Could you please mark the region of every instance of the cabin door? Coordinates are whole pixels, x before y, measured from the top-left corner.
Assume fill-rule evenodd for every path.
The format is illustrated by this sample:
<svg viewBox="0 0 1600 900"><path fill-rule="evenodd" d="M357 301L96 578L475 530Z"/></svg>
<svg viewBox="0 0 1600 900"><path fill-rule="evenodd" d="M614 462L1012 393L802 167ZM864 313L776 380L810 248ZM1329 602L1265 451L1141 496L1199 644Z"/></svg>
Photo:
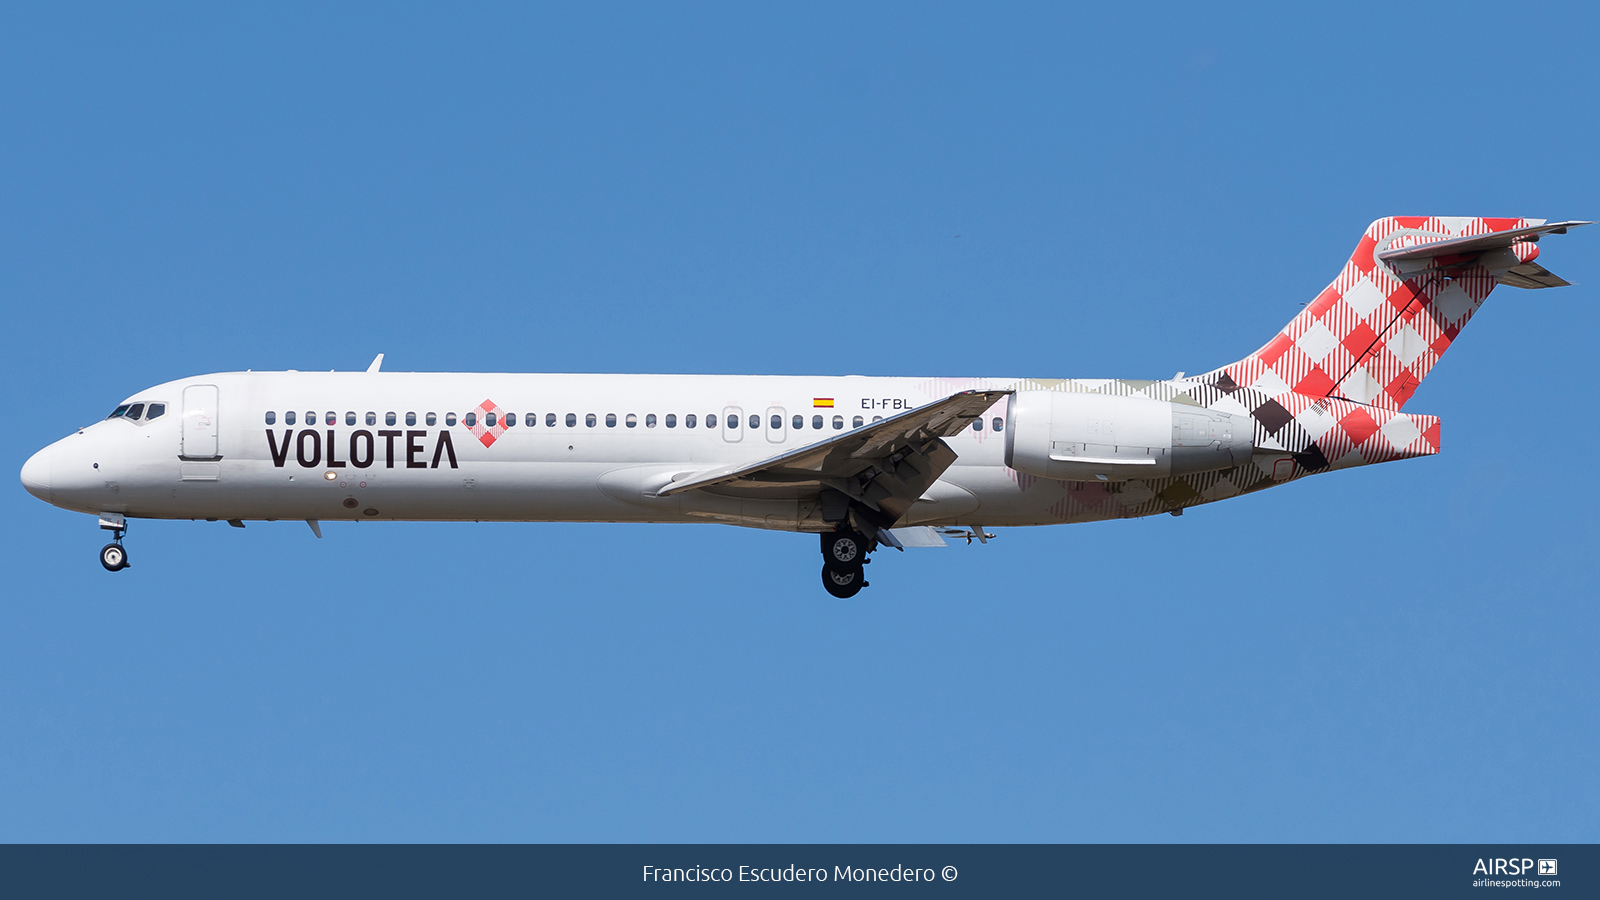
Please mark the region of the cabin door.
<svg viewBox="0 0 1600 900"><path fill-rule="evenodd" d="M183 411L181 419L181 456L185 459L219 459L218 432L218 388L214 385L193 385L185 388L183 395Z"/></svg>

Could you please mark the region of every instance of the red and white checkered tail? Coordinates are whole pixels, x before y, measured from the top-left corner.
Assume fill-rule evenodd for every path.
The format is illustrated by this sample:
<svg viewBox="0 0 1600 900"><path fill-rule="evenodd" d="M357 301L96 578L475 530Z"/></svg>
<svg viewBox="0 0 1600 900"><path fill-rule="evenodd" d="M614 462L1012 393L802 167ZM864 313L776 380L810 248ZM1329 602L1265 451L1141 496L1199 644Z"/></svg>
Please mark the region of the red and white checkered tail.
<svg viewBox="0 0 1600 900"><path fill-rule="evenodd" d="M1534 262L1540 251L1536 243L1543 234L1560 233L1587 222L1546 223L1538 219L1429 217L1391 217L1372 222L1338 277L1268 343L1244 359L1215 371L1220 382L1253 388L1274 398L1293 393L1314 398L1335 397L1386 409L1400 410L1497 283L1526 288L1556 287L1568 284Z"/></svg>

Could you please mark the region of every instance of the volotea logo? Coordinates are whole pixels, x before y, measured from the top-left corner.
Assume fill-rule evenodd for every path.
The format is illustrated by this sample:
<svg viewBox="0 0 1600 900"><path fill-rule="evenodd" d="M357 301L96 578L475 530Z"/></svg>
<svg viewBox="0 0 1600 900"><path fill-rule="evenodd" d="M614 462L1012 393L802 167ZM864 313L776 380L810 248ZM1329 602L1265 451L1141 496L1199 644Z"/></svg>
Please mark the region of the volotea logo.
<svg viewBox="0 0 1600 900"><path fill-rule="evenodd" d="M469 431L487 448L493 445L506 431L504 411L491 400L487 399L473 410L473 423L467 426Z"/></svg>

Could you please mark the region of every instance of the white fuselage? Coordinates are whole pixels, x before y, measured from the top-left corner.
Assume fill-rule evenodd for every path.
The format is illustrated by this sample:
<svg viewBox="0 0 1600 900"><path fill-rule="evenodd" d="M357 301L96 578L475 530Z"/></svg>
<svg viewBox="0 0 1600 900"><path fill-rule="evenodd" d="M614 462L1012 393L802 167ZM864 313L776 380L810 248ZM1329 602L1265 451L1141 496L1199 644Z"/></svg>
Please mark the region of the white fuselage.
<svg viewBox="0 0 1600 900"><path fill-rule="evenodd" d="M1007 388L1016 379L342 372L248 372L214 374L170 382L137 393L123 405L164 403L165 414L155 419L108 418L41 450L22 473L29 490L62 508L146 518L707 522L817 532L829 528L803 491L719 492L715 488L659 499L653 492L677 476L731 463L755 462L971 388ZM1004 461L1006 402L984 415L983 427L946 439L960 457L900 524L1024 525L1064 522L1048 492L1024 492ZM496 427L485 431L486 408L496 411ZM214 386L215 401L205 401L206 386Z"/></svg>

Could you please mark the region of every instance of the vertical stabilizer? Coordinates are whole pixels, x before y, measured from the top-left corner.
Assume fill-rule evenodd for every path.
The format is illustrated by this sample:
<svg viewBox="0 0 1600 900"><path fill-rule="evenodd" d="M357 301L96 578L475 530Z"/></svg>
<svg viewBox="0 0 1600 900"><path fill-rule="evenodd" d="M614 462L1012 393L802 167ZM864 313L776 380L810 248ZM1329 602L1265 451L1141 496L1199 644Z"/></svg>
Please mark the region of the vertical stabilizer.
<svg viewBox="0 0 1600 900"><path fill-rule="evenodd" d="M1385 409L1400 410L1496 285L1503 282L1518 287L1556 287L1567 283L1536 264L1538 238L1589 222L1546 223L1541 219L1426 217L1391 217L1372 222L1337 278L1269 342L1246 358L1210 373L1210 377L1276 397L1291 394L1314 398L1338 398Z"/></svg>

